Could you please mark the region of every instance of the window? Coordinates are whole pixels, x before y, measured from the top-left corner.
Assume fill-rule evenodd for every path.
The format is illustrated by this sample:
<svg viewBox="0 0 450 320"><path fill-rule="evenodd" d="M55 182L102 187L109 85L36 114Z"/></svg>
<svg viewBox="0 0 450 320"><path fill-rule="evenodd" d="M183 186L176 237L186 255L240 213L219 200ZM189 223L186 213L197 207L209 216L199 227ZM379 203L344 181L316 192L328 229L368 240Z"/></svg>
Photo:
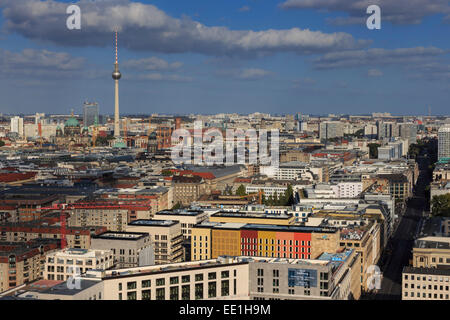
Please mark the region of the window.
<svg viewBox="0 0 450 320"><path fill-rule="evenodd" d="M127 300L136 300L136 291L131 291L133 292L128 292L127 295Z"/></svg>
<svg viewBox="0 0 450 320"><path fill-rule="evenodd" d="M213 280L216 279L216 272L211 272L209 273L208 274L208 278L209 280Z"/></svg>
<svg viewBox="0 0 450 320"><path fill-rule="evenodd" d="M190 286L188 285L183 285L182 288L182 300L190 300Z"/></svg>
<svg viewBox="0 0 450 320"><path fill-rule="evenodd" d="M203 281L203 274L196 274L195 277L195 281Z"/></svg>
<svg viewBox="0 0 450 320"><path fill-rule="evenodd" d="M182 283L186 283L190 282L190 276L188 275L184 275L186 276L182 276Z"/></svg>
<svg viewBox="0 0 450 320"><path fill-rule="evenodd" d="M179 282L179 277L171 277L170 280L170 284L178 284Z"/></svg>
<svg viewBox="0 0 450 320"><path fill-rule="evenodd" d="M195 284L195 299L203 299L203 284Z"/></svg>
<svg viewBox="0 0 450 320"><path fill-rule="evenodd" d="M215 298L217 294L216 289L216 282L209 282L208 285L208 297L211 298Z"/></svg>
<svg viewBox="0 0 450 320"><path fill-rule="evenodd" d="M151 280L142 280L142 284L141 282L142 288L147 288L151 287Z"/></svg>
<svg viewBox="0 0 450 320"><path fill-rule="evenodd" d="M173 287L170 287L170 300L179 300L179 287L177 286Z"/></svg>
<svg viewBox="0 0 450 320"><path fill-rule="evenodd" d="M221 296L229 296L229 280L222 280L221 285Z"/></svg>
<svg viewBox="0 0 450 320"><path fill-rule="evenodd" d="M156 289L156 300L165 300L165 289L163 288L160 288Z"/></svg>
<svg viewBox="0 0 450 320"><path fill-rule="evenodd" d="M136 283L135 281L133 282L128 282L127 285L127 290L137 289L136 288Z"/></svg>
<svg viewBox="0 0 450 320"><path fill-rule="evenodd" d="M118 286L119 287L119 291L123 290L122 289L122 283L119 283Z"/></svg>
<svg viewBox="0 0 450 320"><path fill-rule="evenodd" d="M142 293L142 300L151 300L151 290L143 290Z"/></svg>
<svg viewBox="0 0 450 320"><path fill-rule="evenodd" d="M161 286L165 285L165 279L163 278L159 278L161 279L156 279L156 286Z"/></svg>
<svg viewBox="0 0 450 320"><path fill-rule="evenodd" d="M221 277L224 278L229 278L229 271L222 271L221 273Z"/></svg>

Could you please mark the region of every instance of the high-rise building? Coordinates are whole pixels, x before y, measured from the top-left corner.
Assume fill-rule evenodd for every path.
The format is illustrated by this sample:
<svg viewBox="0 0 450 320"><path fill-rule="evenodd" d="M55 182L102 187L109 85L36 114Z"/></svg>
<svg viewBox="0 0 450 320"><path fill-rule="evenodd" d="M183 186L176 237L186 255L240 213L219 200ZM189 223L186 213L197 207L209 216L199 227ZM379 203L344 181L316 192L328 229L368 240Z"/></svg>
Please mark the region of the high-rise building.
<svg viewBox="0 0 450 320"><path fill-rule="evenodd" d="M450 158L450 125L446 125L442 127L441 127L438 132L438 160L441 160L445 158Z"/></svg>
<svg viewBox="0 0 450 320"><path fill-rule="evenodd" d="M322 140L326 140L338 137L343 137L344 133L343 132L343 123L342 123L338 121L326 121L320 123L320 128L319 132L321 141Z"/></svg>
<svg viewBox="0 0 450 320"><path fill-rule="evenodd" d="M83 123L85 127L90 127L88 126L94 125L96 118L98 123L99 115L99 110L98 103L94 102L92 103L88 102L84 102L83 107Z"/></svg>
<svg viewBox="0 0 450 320"><path fill-rule="evenodd" d="M17 134L21 137L23 137L24 133L24 125L23 118L19 117L20 116L16 116L12 118L11 117L10 132L12 132L19 133Z"/></svg>

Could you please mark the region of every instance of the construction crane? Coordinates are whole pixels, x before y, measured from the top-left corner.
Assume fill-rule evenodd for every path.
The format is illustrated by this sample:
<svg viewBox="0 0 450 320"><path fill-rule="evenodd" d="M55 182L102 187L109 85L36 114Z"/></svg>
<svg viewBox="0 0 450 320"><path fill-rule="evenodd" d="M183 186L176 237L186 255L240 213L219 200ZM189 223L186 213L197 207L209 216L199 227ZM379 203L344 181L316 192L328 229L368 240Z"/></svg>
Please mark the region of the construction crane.
<svg viewBox="0 0 450 320"><path fill-rule="evenodd" d="M96 147L96 142L98 134L98 118L99 117L95 116L94 125L92 136L92 139L93 147Z"/></svg>
<svg viewBox="0 0 450 320"><path fill-rule="evenodd" d="M128 148L128 142L127 127L127 118L125 118L123 119L124 125L124 136L126 145Z"/></svg>
<svg viewBox="0 0 450 320"><path fill-rule="evenodd" d="M40 121L38 124L38 130L39 138L40 146L42 149L43 144L42 131L42 126Z"/></svg>

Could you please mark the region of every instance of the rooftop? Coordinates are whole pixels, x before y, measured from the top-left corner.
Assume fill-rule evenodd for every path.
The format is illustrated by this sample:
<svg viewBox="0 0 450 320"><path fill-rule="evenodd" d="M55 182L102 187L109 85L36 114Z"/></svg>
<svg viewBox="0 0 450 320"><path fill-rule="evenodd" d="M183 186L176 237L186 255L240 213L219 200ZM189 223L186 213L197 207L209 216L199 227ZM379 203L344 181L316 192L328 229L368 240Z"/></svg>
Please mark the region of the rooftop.
<svg viewBox="0 0 450 320"><path fill-rule="evenodd" d="M420 268L408 266L407 266L403 268L403 274L407 273L418 274L431 275L435 275L450 276L450 269L444 268Z"/></svg>
<svg viewBox="0 0 450 320"><path fill-rule="evenodd" d="M178 221L170 220L155 220L143 219L139 219L141 220L136 220L129 223L128 225L135 226L152 226L169 227L179 223Z"/></svg>
<svg viewBox="0 0 450 320"><path fill-rule="evenodd" d="M133 240L133 241L141 239L148 236L149 235L148 233L132 232L116 232L109 231L90 237L93 239L98 239L119 240Z"/></svg>

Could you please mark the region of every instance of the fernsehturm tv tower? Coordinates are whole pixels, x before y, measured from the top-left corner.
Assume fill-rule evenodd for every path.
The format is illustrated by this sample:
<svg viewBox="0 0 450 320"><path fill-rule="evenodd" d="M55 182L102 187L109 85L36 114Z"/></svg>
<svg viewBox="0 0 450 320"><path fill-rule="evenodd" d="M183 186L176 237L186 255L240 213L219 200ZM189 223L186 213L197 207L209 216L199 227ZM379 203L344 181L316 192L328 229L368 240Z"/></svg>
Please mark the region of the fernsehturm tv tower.
<svg viewBox="0 0 450 320"><path fill-rule="evenodd" d="M116 139L120 138L120 128L119 107L119 79L121 78L121 74L119 70L118 61L118 33L116 30L115 35L115 60L114 71L112 75L113 80L114 78L115 84L115 102L114 123L114 136Z"/></svg>

